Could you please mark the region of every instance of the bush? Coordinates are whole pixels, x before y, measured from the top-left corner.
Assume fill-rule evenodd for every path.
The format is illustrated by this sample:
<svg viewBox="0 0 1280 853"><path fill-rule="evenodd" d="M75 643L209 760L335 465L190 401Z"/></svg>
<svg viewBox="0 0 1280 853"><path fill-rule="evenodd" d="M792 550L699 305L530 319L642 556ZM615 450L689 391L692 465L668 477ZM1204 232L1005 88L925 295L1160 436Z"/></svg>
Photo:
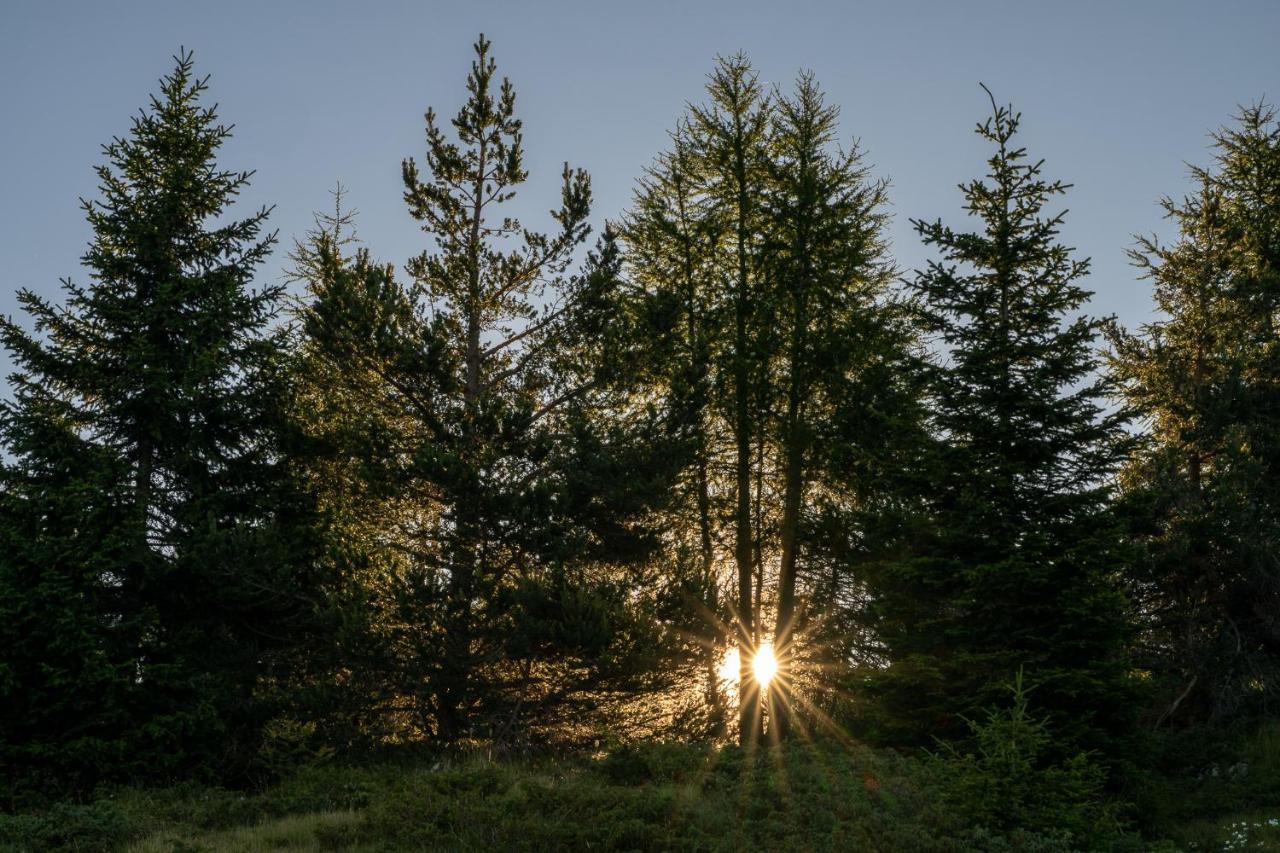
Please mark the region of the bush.
<svg viewBox="0 0 1280 853"><path fill-rule="evenodd" d="M695 747L672 743L657 742L644 744L632 743L622 745L610 751L600 765L605 776L614 784L631 785L657 781L668 782L679 782L691 777L708 760L705 752Z"/></svg>
<svg viewBox="0 0 1280 853"><path fill-rule="evenodd" d="M61 803L40 814L0 815L0 849L18 851L64 850L91 853L114 850L141 834L141 830L118 805L108 800L100 800L87 805Z"/></svg>
<svg viewBox="0 0 1280 853"><path fill-rule="evenodd" d="M939 751L931 754L928 763L938 776L943 800L958 813L970 816L971 825L1001 832L1017 830L1038 833L1067 845L1088 839L1121 837L1116 807L1105 798L1105 773L1089 754L1081 753L1055 764L1045 760L1054 743L1046 719L1034 717L1029 710L1029 692L1020 670L1010 688L1013 700L1011 707L988 709L982 722L967 720L972 736L972 751L963 752L953 744L942 743Z"/></svg>
<svg viewBox="0 0 1280 853"><path fill-rule="evenodd" d="M251 777L266 780L274 780L286 777L303 769L323 764L331 760L335 753L334 748L318 741L316 723L304 722L278 716L270 721L263 727L262 738L249 770Z"/></svg>

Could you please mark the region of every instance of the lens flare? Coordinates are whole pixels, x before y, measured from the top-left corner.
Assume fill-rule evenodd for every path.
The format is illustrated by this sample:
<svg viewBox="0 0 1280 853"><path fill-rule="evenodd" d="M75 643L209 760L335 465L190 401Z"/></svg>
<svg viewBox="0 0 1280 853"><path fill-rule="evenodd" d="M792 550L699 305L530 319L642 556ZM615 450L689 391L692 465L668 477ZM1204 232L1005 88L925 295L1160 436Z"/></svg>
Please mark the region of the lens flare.
<svg viewBox="0 0 1280 853"><path fill-rule="evenodd" d="M730 646L724 653L719 669L718 674L721 681L728 683L736 683L739 678L740 670L740 656L737 646Z"/></svg>
<svg viewBox="0 0 1280 853"><path fill-rule="evenodd" d="M771 643L766 642L761 645L751 659L752 670L756 680L762 688L766 688L777 673L778 667ZM724 683L737 684L740 678L741 657L738 647L730 646L724 651L718 670L719 679Z"/></svg>
<svg viewBox="0 0 1280 853"><path fill-rule="evenodd" d="M752 662L754 672L756 679L762 688L767 688L770 682L777 672L777 662L774 655L772 645L764 642L757 650Z"/></svg>

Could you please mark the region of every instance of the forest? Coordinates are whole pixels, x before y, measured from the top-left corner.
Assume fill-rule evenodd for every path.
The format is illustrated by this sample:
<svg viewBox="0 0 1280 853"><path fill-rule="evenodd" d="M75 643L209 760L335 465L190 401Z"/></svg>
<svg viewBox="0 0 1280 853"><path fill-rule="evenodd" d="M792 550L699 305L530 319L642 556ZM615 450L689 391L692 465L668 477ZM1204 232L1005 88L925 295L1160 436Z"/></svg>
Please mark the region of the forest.
<svg viewBox="0 0 1280 853"><path fill-rule="evenodd" d="M426 109L423 144L402 161L404 214L421 227L420 254L387 260L337 187L309 233L280 237L267 209L235 204L254 176L218 159L228 138L210 79L184 49L123 133L103 144L96 189L80 203L93 237L55 300L21 289L19 315L0 319L0 342L14 368L0 397L0 848L18 850L748 850L1006 851L1280 849L1280 119L1264 100L1225 113L1187 195L1152 200L1151 214L1128 252L1158 311L1136 328L1090 313L1089 260L1062 241L1072 184L1020 142L1021 112L982 87L991 109L971 126L938 129L943 147L976 132L986 152L948 210L904 211L930 261L905 270L887 238L892 193L813 74L766 86L744 54L716 57L615 220L594 212L590 174L567 163L544 222L525 224L511 211L528 176L517 91L481 35L453 116ZM285 254L288 276L267 281L260 267Z"/></svg>

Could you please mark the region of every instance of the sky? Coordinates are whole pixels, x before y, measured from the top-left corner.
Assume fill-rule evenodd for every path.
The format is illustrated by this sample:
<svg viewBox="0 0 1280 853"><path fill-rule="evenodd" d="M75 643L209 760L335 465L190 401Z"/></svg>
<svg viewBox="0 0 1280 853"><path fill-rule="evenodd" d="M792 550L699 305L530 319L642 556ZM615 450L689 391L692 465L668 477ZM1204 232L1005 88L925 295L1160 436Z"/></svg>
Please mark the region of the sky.
<svg viewBox="0 0 1280 853"><path fill-rule="evenodd" d="M330 207L329 191L340 180L359 215L358 230L376 257L399 265L428 245L401 199L400 161L424 151L423 114L429 105L448 118L461 105L474 39L482 31L492 40L498 68L515 85L531 178L518 201L529 225L547 221L564 161L593 175L595 229L627 210L637 178L660 151L687 102L700 102L716 56L744 51L766 83L788 89L801 69L811 69L841 114L841 136L860 140L877 175L891 180L893 256L904 270L921 266L931 257L912 232L912 217L965 225L958 184L981 174L989 151L972 130L990 109L980 81L1023 114L1021 138L1032 156L1045 158L1045 175L1070 182L1064 239L1093 261L1091 311L1134 325L1152 318L1149 283L1139 279L1124 253L1139 232L1171 236L1156 200L1189 191L1187 163L1207 164L1211 131L1230 120L1239 104L1280 96L1280 1L1144 2L1137 0L792 2L611 2L437 2L433 0L144 2L58 0L0 0L0 314L15 314L14 291L23 287L59 300L60 279L87 280L79 261L90 235L78 199L95 196L101 145L125 133L181 46L194 51L198 72L211 75L210 98L236 133L221 152L221 166L257 170L237 209L271 205L282 244L261 274L264 283L281 277L287 246L310 226L313 211Z"/></svg>

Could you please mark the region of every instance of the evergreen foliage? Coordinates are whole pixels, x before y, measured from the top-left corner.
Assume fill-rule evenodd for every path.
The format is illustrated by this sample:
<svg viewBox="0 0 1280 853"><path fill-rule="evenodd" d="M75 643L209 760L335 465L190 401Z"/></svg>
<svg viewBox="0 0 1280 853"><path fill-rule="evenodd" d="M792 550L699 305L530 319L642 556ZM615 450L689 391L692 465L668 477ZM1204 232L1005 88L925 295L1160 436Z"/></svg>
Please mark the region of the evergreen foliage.
<svg viewBox="0 0 1280 853"><path fill-rule="evenodd" d="M1241 110L1234 125L1215 133L1214 165L1191 170L1199 190L1182 200L1163 199L1162 206L1179 231L1172 245L1144 237L1130 254L1152 283L1162 317L1132 334L1113 328L1110 366L1127 403L1149 426L1149 439L1126 467L1124 503L1141 556L1131 577L1142 634L1137 659L1156 679L1163 695L1156 722L1221 721L1274 708L1280 667L1280 493L1280 344L1275 333L1280 303L1280 126L1273 109L1261 104Z"/></svg>
<svg viewBox="0 0 1280 853"><path fill-rule="evenodd" d="M428 110L425 175L414 159L404 161L405 200L433 246L407 264L411 285L361 252L345 260L325 232L302 255L313 298L303 311L304 349L322 364L316 427L332 434L337 422L320 414L334 406L347 434L332 436L332 459L315 478L321 491L343 492L367 521L360 526L364 553L372 553L378 626L391 655L392 689L408 702L413 728L449 744L468 737L526 740L539 713L586 688L603 689L608 674L628 668L621 658L645 649L643 603L633 595L655 541L646 524L651 504L661 501L680 437L625 382L632 326L613 236L607 231L579 274L567 273L586 234L591 187L586 173L565 168L555 234L532 231L501 211L528 176L522 164L522 131L510 82L497 83L488 40L480 38L467 84L468 99L452 123L458 142L451 141Z"/></svg>
<svg viewBox="0 0 1280 853"><path fill-rule="evenodd" d="M857 145L846 151L836 148L837 116L811 75L801 75L794 96L766 95L744 57L722 58L708 80L708 104L692 107L672 137L672 146L643 177L624 231L633 278L668 320L668 333L654 338L666 357L665 370L647 378L691 423L695 455L682 480L670 539L676 570L699 591L704 629L697 634L706 664L707 695L714 720L724 711L715 662L725 641L740 648L738 738L747 745L759 737L762 723L750 652L764 645L774 645L783 669L769 714L773 735L782 736L790 718L808 715L817 685L807 679L820 668L840 670L843 660L831 654L841 642L819 626L837 624L839 608L828 603L857 589L856 562L864 553L867 511L888 489L854 481L853 468L890 455L879 451L890 423L908 433L914 332L890 291L891 271L884 242L886 184L872 179ZM793 635L810 640L806 677L792 671ZM831 596L809 610L798 603L820 588ZM721 567L733 563L733 580Z"/></svg>
<svg viewBox="0 0 1280 853"><path fill-rule="evenodd" d="M191 54L184 52L128 135L103 146L106 163L98 168L101 198L82 203L94 236L83 259L91 283L64 282L65 304L56 306L28 290L18 294L36 334L7 319L0 326L0 336L18 368L11 380L14 396L0 411L4 445L13 458L4 470L4 593L4 766L18 775L67 760L93 776L146 773L152 778L201 770L245 768L253 758L258 730L271 708L258 687L314 627L319 580L305 542L310 513L283 454L288 437L278 380L283 341L271 324L278 306L279 288L251 289L250 280L275 240L263 232L266 209L239 220L223 216L251 174L220 169L214 157L231 132L202 101L208 79L195 77Z"/></svg>
<svg viewBox="0 0 1280 853"><path fill-rule="evenodd" d="M926 520L909 555L882 563L874 574L871 611L889 666L867 674L867 686L880 703L879 724L889 738L963 737L961 717L995 701L1009 675L1024 668L1039 682L1038 697L1064 747L1100 747L1123 728L1132 707L1125 662L1125 604L1116 584L1123 546L1107 504L1109 478L1124 450L1121 414L1104 412L1105 381L1097 376L1095 345L1102 321L1078 314L1089 294L1078 284L1089 268L1056 238L1065 214L1044 211L1068 186L1042 177L1042 161L1032 160L1015 141L1020 116L992 101L993 113L976 131L994 147L985 177L962 185L966 213L979 221L979 230L961 232L939 222L913 221L922 239L942 256L914 277L925 322L943 352L932 385L935 428L940 439L927 499Z"/></svg>
<svg viewBox="0 0 1280 853"><path fill-rule="evenodd" d="M104 146L82 284L66 279L60 301L19 290L23 318L0 318L0 341L15 366L0 406L0 806L0 845L94 849L209 830L208 844L286 843L665 848L1138 849L1119 796L1132 797L1145 832L1272 801L1280 782L1275 706L1280 673L1280 120L1265 103L1241 109L1187 198L1161 203L1179 232L1172 244L1141 237L1131 257L1152 283L1160 317L1132 332L1087 313L1089 263L1062 242L1064 184L1018 144L1019 115L995 102L976 132L992 149L984 176L960 186L971 229L911 220L935 260L903 281L888 247L889 191L857 142L841 146L838 111L807 71L789 91L765 87L745 55L722 57L637 186L630 209L590 244L591 179L566 164L545 232L515 217L528 176L515 94L480 35L461 107L448 123L427 110L424 155L402 161L403 201L423 234L422 250L397 271L358 236L342 190L294 247L280 283L254 284L276 242L265 208L238 217L232 207L252 176L217 163L229 135L186 51L127 133ZM431 766L343 767L400 747ZM756 678L753 657L772 646L777 674ZM118 782L171 786L170 794L104 787ZM257 786L253 796L177 783Z"/></svg>

